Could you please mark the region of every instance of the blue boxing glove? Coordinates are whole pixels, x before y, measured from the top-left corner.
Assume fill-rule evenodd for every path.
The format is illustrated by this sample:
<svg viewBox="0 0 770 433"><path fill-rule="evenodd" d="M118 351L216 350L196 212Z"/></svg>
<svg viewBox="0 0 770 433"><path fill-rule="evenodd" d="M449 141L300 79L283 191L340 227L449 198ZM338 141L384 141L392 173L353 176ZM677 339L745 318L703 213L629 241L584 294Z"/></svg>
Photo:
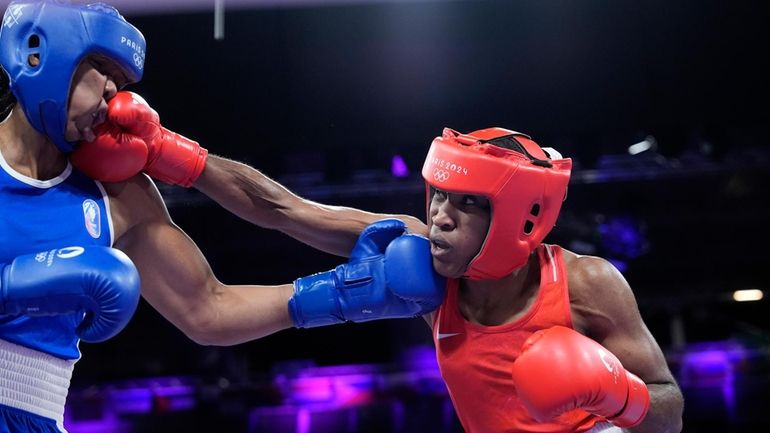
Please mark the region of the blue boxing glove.
<svg viewBox="0 0 770 433"><path fill-rule="evenodd" d="M338 266L333 270L297 279L294 283L294 294L287 305L295 327L308 328L341 323L346 321L363 322L377 319L414 317L434 311L443 302L446 280L433 270L429 241L421 236L406 233L406 226L401 220L387 219L370 224L361 234L351 254L349 263Z"/></svg>
<svg viewBox="0 0 770 433"><path fill-rule="evenodd" d="M128 257L119 250L97 246L75 246L16 257L10 264L0 264L0 316L45 316L86 313L85 317L76 330L78 337L87 342L99 342L109 339L125 327L137 307L140 295L140 281L138 272Z"/></svg>

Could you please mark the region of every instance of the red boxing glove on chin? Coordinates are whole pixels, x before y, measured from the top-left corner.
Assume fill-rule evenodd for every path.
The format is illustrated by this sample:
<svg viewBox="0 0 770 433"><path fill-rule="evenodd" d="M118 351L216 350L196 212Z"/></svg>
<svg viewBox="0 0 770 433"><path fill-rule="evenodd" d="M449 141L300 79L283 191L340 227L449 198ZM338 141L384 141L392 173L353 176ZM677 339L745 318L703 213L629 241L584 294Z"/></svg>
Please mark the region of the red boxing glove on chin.
<svg viewBox="0 0 770 433"><path fill-rule="evenodd" d="M534 418L542 422L553 418L565 412L578 408L606 418L616 426L626 428L638 425L645 418L650 402L647 387L641 379L624 369L619 360L601 345L571 329L558 326L536 332L525 341L521 354L513 364L512 375L519 397Z"/></svg>
<svg viewBox="0 0 770 433"><path fill-rule="evenodd" d="M102 123L94 129L96 137L92 142L81 142L75 152L71 154L70 159L73 165L91 178L107 182L116 182L125 180L142 171L148 158L148 149L146 143L139 137L125 132L120 128L108 123Z"/></svg>
<svg viewBox="0 0 770 433"><path fill-rule="evenodd" d="M120 91L108 103L107 123L114 128L138 138L145 143L146 151L145 159L139 171L143 170L151 176L163 182L189 187L200 175L205 167L208 151L196 142L173 132L161 126L157 112L149 106L142 97L131 92ZM112 171L110 164L124 156L128 156L132 161L136 156L131 149L113 145L104 146L99 136L91 143L83 142L73 154L73 163L88 175L97 179L107 181L124 180L128 177L120 179L117 173L106 178L103 174ZM101 158L110 152L116 152L106 161Z"/></svg>

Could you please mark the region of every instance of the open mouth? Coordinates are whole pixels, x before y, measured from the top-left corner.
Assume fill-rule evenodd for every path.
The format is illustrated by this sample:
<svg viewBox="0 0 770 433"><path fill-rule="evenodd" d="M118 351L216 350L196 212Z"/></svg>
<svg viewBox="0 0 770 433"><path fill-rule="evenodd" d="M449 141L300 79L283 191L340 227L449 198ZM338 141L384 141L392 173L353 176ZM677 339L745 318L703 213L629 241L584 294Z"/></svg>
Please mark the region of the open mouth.
<svg viewBox="0 0 770 433"><path fill-rule="evenodd" d="M430 239L431 247L431 254L435 257L439 257L448 254L451 248L450 244L443 239L437 237Z"/></svg>

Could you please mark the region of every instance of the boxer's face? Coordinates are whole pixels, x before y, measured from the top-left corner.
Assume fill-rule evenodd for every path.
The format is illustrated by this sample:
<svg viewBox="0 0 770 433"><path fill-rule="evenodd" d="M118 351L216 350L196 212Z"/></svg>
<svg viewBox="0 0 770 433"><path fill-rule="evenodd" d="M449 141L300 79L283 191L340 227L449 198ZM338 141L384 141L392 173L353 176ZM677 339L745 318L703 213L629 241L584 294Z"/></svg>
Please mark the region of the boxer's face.
<svg viewBox="0 0 770 433"><path fill-rule="evenodd" d="M429 209L429 223L431 246L434 267L438 273L445 277L454 278L460 278L466 270L469 263L478 253L482 246L487 235L490 222L490 207L488 199L482 196L454 193L448 193L434 188Z"/></svg>
<svg viewBox="0 0 770 433"><path fill-rule="evenodd" d="M93 128L104 121L107 113L107 101L113 97L124 80L120 71L113 63L104 57L96 56L88 56L80 64L74 73L70 91L68 116L65 137L68 141L75 142L83 140L91 141L95 138Z"/></svg>

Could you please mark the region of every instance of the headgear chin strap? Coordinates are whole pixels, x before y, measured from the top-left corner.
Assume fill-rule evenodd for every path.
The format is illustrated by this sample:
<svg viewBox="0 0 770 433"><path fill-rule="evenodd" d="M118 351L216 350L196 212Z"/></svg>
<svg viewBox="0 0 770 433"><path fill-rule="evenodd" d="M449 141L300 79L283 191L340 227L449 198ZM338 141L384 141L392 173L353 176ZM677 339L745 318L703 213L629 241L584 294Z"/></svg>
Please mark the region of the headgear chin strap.
<svg viewBox="0 0 770 433"><path fill-rule="evenodd" d="M143 35L123 18L114 7L101 3L84 5L62 0L18 0L10 3L6 10L0 32L0 62L9 76L11 90L21 105L30 123L35 129L49 137L62 152L73 151L74 145L65 139L65 132L71 81L80 62L89 54L100 54L110 59L122 70L129 83L139 81L143 73L146 45Z"/></svg>
<svg viewBox="0 0 770 433"><path fill-rule="evenodd" d="M486 240L476 257L471 260L464 276L473 279L500 279L525 264L529 256L555 225L562 203L565 198L572 165L571 159L564 159L554 151L555 159L526 135L501 128L489 128L463 135L446 127L441 137L434 138L421 172L428 188L428 209L431 199L429 190L431 186L442 191L485 196L489 199L491 208L491 220Z"/></svg>

